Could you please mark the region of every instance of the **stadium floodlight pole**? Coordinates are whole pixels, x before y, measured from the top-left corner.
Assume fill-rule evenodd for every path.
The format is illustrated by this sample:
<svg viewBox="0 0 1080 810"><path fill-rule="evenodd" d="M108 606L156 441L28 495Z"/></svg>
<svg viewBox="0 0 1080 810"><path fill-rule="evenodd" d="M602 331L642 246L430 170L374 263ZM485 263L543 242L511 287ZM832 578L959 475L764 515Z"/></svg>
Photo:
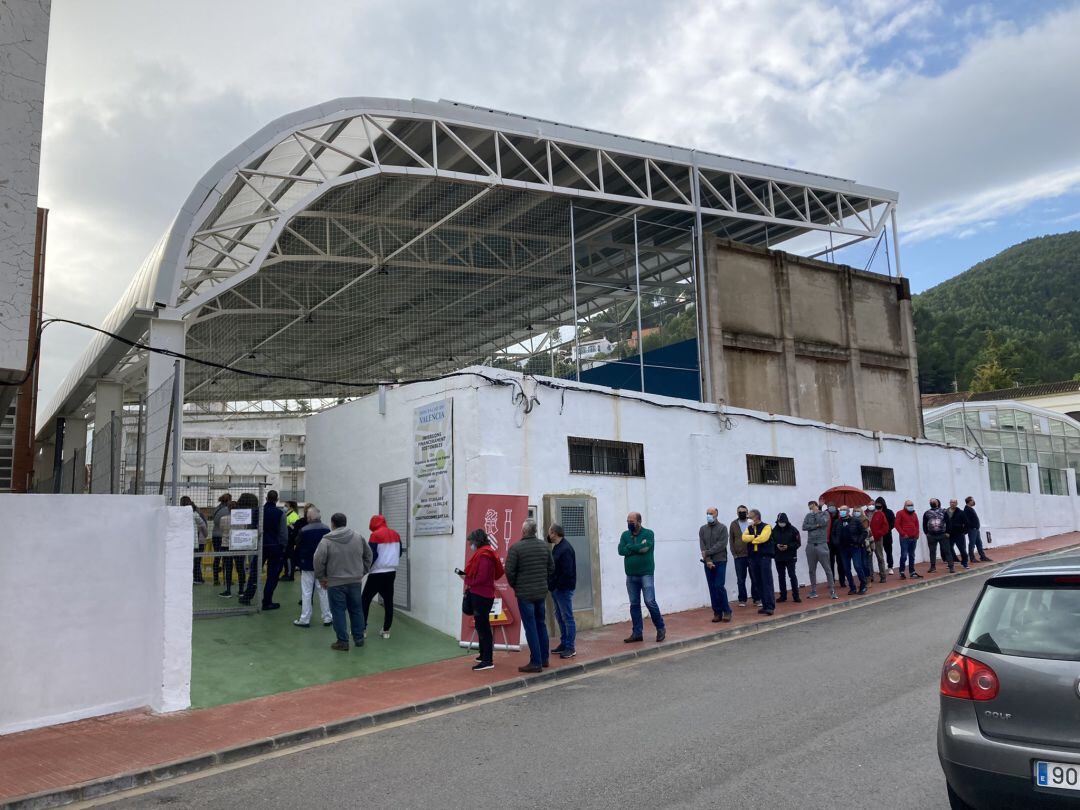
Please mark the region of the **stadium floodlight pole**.
<svg viewBox="0 0 1080 810"><path fill-rule="evenodd" d="M576 256L574 210L573 200L571 201L569 213L570 237L570 246L572 289L574 330L575 380L580 383L580 345L578 323L578 312L576 266Z"/></svg>
<svg viewBox="0 0 1080 810"><path fill-rule="evenodd" d="M899 250L899 240L897 228L896 208L894 204L891 208L891 222L893 234L893 248L896 271L898 278L902 278Z"/></svg>
<svg viewBox="0 0 1080 810"><path fill-rule="evenodd" d="M633 220L634 240L634 255L636 290L637 336L637 340L639 352L639 364L641 388L641 392L645 394L645 377L643 351L643 337L641 306L641 293L640 270L638 247L638 217L635 212Z"/></svg>

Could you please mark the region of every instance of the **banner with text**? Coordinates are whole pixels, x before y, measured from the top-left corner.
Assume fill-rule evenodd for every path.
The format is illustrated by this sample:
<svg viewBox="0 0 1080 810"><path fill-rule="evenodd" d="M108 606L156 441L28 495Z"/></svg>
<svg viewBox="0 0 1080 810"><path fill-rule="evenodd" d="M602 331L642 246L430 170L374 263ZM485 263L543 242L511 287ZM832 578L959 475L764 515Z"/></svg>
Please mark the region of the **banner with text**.
<svg viewBox="0 0 1080 810"><path fill-rule="evenodd" d="M445 399L415 408L414 413L414 461L412 507L414 536L451 534L453 530L453 399Z"/></svg>
<svg viewBox="0 0 1080 810"><path fill-rule="evenodd" d="M511 545L519 539L521 527L528 516L528 496L485 494L469 494L468 499L466 534L477 528L482 528L488 536L492 548L504 565ZM516 599L504 576L496 581L496 599L492 609L491 619L495 644L497 648L519 649L521 628ZM474 634L473 618L462 615L460 641L466 646ZM465 554L466 564L472 553L466 540Z"/></svg>

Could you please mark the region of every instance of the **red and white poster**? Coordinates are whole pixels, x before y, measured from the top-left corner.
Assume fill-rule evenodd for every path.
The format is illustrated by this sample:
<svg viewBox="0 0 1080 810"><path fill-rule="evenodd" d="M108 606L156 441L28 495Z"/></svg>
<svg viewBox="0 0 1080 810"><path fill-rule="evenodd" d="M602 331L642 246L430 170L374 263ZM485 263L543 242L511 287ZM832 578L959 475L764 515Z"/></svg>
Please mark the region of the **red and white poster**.
<svg viewBox="0 0 1080 810"><path fill-rule="evenodd" d="M478 528L483 529L488 537L492 548L505 566L509 547L520 538L521 526L528 517L528 496L485 494L469 494L465 535ZM496 599L492 611L492 626L495 648L520 649L520 618L517 614L516 599L504 576L496 581ZM460 641L463 646L467 646L471 638L475 644L474 623L473 617L462 615ZM472 552L465 540L465 559L467 563Z"/></svg>

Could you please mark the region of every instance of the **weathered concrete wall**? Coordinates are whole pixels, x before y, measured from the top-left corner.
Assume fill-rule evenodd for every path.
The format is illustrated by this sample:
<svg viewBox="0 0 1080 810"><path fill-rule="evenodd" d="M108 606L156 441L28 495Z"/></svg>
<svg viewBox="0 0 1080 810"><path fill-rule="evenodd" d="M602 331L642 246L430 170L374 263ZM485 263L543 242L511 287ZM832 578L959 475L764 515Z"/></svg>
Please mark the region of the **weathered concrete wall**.
<svg viewBox="0 0 1080 810"><path fill-rule="evenodd" d="M716 239L706 242L706 287L704 299L709 307L709 346L713 401L843 425L912 436L921 435L916 359L909 290L907 281Z"/></svg>
<svg viewBox="0 0 1080 810"><path fill-rule="evenodd" d="M38 182L50 0L0 0L0 380L20 378L26 366L32 293Z"/></svg>

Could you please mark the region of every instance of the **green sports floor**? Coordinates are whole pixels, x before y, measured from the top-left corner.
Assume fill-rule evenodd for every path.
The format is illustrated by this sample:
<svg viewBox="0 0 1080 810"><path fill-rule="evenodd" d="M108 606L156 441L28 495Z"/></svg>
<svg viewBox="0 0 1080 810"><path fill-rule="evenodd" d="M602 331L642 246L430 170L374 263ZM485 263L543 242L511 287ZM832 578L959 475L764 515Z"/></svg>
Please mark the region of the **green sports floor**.
<svg viewBox="0 0 1080 810"><path fill-rule="evenodd" d="M191 698L193 708L204 708L350 678L433 662L467 654L454 639L403 615L400 611L395 614L391 639L380 638L384 609L374 601L371 607L365 646L342 654L328 648L336 640L332 628L322 626L318 597L314 596L312 627L304 629L291 624L299 616L300 582L298 576L295 582L280 582L273 598L282 606L279 610L251 615L195 619L193 625L193 652ZM200 591L198 602L205 605L207 596L221 591L210 583L193 586ZM220 599L221 603L235 603L236 595L230 600Z"/></svg>

